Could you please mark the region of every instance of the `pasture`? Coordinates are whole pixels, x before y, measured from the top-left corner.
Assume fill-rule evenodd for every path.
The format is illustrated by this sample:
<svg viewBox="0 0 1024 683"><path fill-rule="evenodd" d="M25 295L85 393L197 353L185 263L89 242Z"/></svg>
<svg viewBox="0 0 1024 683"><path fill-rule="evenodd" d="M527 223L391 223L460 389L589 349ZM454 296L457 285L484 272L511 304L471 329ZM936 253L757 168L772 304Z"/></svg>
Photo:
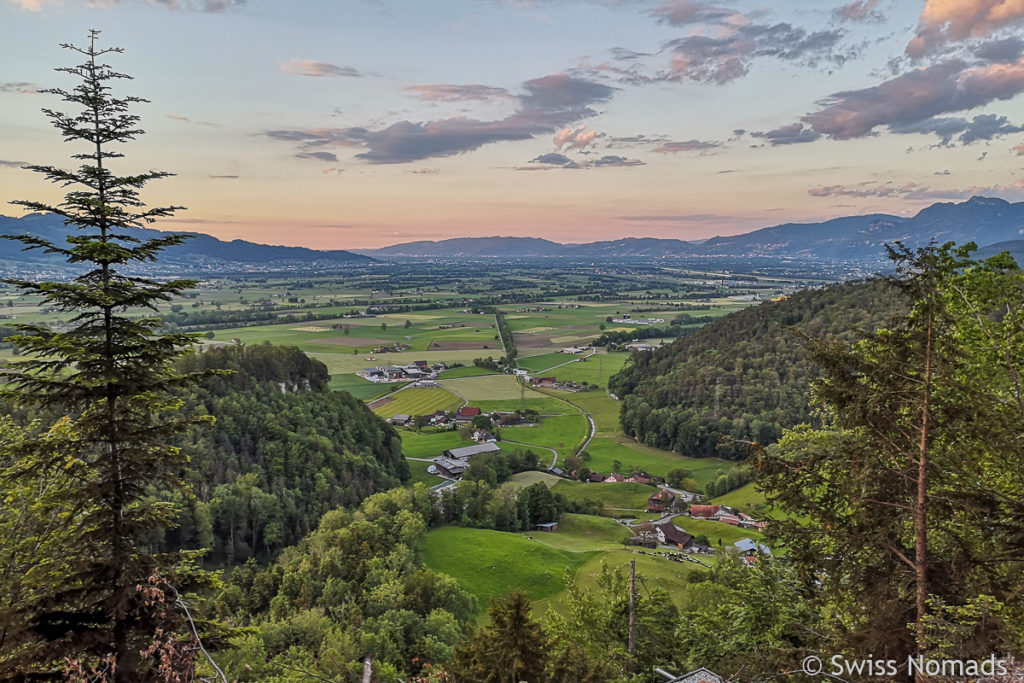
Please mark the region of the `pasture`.
<svg viewBox="0 0 1024 683"><path fill-rule="evenodd" d="M436 432L425 431L421 433L408 430L400 429L399 434L402 440L402 451L404 456L415 458L432 458L442 455L444 451L471 444L471 441L464 441L455 430Z"/></svg>
<svg viewBox="0 0 1024 683"><path fill-rule="evenodd" d="M521 393L520 384L513 375L490 374L485 376L465 377L439 380L439 384L470 401L491 400L520 399ZM526 397L531 398L538 396L532 389L526 389Z"/></svg>
<svg viewBox="0 0 1024 683"><path fill-rule="evenodd" d="M549 489L564 479L550 473L534 471L525 471L510 476L506 481L514 483L520 486L525 487L540 482L545 484Z"/></svg>
<svg viewBox="0 0 1024 683"><path fill-rule="evenodd" d="M552 374L562 381L573 381L579 383L585 382L602 387L606 387L610 376L620 371L629 358L629 353L597 353L587 358L584 362L571 363L553 370Z"/></svg>
<svg viewBox="0 0 1024 683"><path fill-rule="evenodd" d="M622 542L632 534L626 527L608 518L589 515L567 513L562 516L557 530L553 532L542 532L530 531L521 533L531 536L534 540L554 548L576 551L602 550L609 549L617 550L623 547Z"/></svg>
<svg viewBox="0 0 1024 683"><path fill-rule="evenodd" d="M690 470L694 479L702 486L714 479L721 473L727 472L735 463L727 462L710 458L691 458L646 446L620 435L616 437L597 437L591 441L586 450L590 457L584 461L590 469L607 475L613 472L615 461L619 461L624 469L629 466L657 476L665 476L670 470L681 467Z"/></svg>
<svg viewBox="0 0 1024 683"><path fill-rule="evenodd" d="M571 500L587 500L599 502L603 506L602 515L623 518L635 516L645 511L649 497L658 491L655 487L630 482L616 483L585 483L567 480L562 480L552 487L552 492L561 493Z"/></svg>
<svg viewBox="0 0 1024 683"><path fill-rule="evenodd" d="M419 461L407 461L410 471L411 476L406 485L410 487L417 483L422 483L429 487L441 483L444 479L426 472L431 463Z"/></svg>
<svg viewBox="0 0 1024 683"><path fill-rule="evenodd" d="M443 388L408 387L370 404L371 409L377 415L383 418L389 418L396 414L407 414L413 416L433 414L436 410L443 410L447 412L457 410L465 403L462 399Z"/></svg>
<svg viewBox="0 0 1024 683"><path fill-rule="evenodd" d="M759 542L763 542L763 534L755 530L735 527L725 523L711 520L693 519L685 515L681 515L672 519L675 525L695 537L702 534L706 535L711 542L712 548L721 545L726 548L745 538L749 538Z"/></svg>
<svg viewBox="0 0 1024 683"><path fill-rule="evenodd" d="M503 439L556 449L563 458L572 455L585 438L589 430L589 423L582 414L554 417L543 417L538 425L505 426L501 428L501 438Z"/></svg>
<svg viewBox="0 0 1024 683"><path fill-rule="evenodd" d="M423 564L431 569L453 577L478 599L478 613L484 613L492 597L503 597L513 589L520 588L532 601L552 597L565 589L564 570L575 571L600 553L596 551L576 552L552 547L521 534L459 527L443 527L427 533L420 547ZM534 537L545 532L533 532Z"/></svg>

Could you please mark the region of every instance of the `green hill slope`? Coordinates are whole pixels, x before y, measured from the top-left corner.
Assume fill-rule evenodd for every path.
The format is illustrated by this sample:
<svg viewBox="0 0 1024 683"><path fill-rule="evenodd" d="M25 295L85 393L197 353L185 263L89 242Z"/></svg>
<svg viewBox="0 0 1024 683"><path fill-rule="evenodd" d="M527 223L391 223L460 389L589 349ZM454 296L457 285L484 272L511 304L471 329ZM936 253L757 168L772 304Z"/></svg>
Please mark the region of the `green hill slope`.
<svg viewBox="0 0 1024 683"><path fill-rule="evenodd" d="M748 450L740 444L729 445L729 439L771 443L780 436L783 428L812 420L808 390L818 371L807 357L807 339L841 338L849 341L862 332L882 326L901 308L899 294L883 281L837 284L823 289L801 291L781 301L770 302L732 313L652 353L635 354L630 363L609 382L609 389L624 399L621 416L623 431L649 445L689 455L742 459Z"/></svg>

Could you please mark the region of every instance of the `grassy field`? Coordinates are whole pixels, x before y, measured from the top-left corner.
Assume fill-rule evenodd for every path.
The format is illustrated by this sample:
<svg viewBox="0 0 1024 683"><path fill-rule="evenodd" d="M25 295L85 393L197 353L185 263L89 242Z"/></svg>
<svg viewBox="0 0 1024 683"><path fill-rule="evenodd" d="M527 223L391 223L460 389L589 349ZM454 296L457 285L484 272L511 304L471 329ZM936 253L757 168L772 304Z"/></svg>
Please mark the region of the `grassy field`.
<svg viewBox="0 0 1024 683"><path fill-rule="evenodd" d="M755 484L751 482L722 496L718 497L709 502L716 504L726 505L749 513L754 505L764 504L765 500L765 495L755 489Z"/></svg>
<svg viewBox="0 0 1024 683"><path fill-rule="evenodd" d="M580 393L545 389L539 389L538 392L570 402L579 409L592 414L598 432L618 433L620 429L620 423L619 416L621 403L609 397L601 390Z"/></svg>
<svg viewBox="0 0 1024 683"><path fill-rule="evenodd" d="M534 373L541 372L553 366L572 361L576 356L557 352L533 356L517 358L516 364L520 367L529 370Z"/></svg>
<svg viewBox="0 0 1024 683"><path fill-rule="evenodd" d="M526 409L535 410L542 415L566 415L577 414L577 410L572 406L564 403L554 398L547 397L534 393L532 397L528 390L526 401ZM470 405L481 408L485 413L497 410L504 411L516 411L521 409L521 401L517 399L487 400L474 400Z"/></svg>
<svg viewBox="0 0 1024 683"><path fill-rule="evenodd" d="M564 572L567 568L574 571L599 554L595 551L587 552L575 552L557 548L529 539L524 535L490 530L453 527L442 527L427 534L420 550L424 565L431 569L451 576L478 598L478 612L484 613L492 597L501 597L517 587L533 600L548 598L564 590Z"/></svg>
<svg viewBox="0 0 1024 683"><path fill-rule="evenodd" d="M368 400L378 398L387 394L391 389L403 386L402 384L391 384L370 382L354 374L339 374L331 377L328 388L335 390L345 391L362 400Z"/></svg>
<svg viewBox="0 0 1024 683"><path fill-rule="evenodd" d="M465 377L471 377L498 374L491 370L471 365L468 365L463 367L453 368L444 371L439 374L439 379L449 379Z"/></svg>
<svg viewBox="0 0 1024 683"><path fill-rule="evenodd" d="M428 473L427 469L430 465L430 463L419 461L407 461L411 474L410 478L406 485L410 487L416 483L423 483L430 487L445 481L442 478Z"/></svg>
<svg viewBox="0 0 1024 683"><path fill-rule="evenodd" d="M561 381L573 381L579 383L585 382L602 387L606 387L610 376L620 371L629 357L629 353L598 353L589 357L583 362L572 363L555 369L551 372ZM562 356L567 359L571 357Z"/></svg>
<svg viewBox="0 0 1024 683"><path fill-rule="evenodd" d="M414 416L431 414L437 410L443 410L447 412L456 410L462 406L464 402L457 396L442 388L435 388L411 387L395 393L391 400L384 399L378 403L371 404L371 408L375 414L386 419L396 414L406 414Z"/></svg>
<svg viewBox="0 0 1024 683"><path fill-rule="evenodd" d="M716 547L720 544L727 547L744 538L749 538L759 542L763 541L763 535L755 530L734 527L722 522L708 520L692 519L684 515L675 517L673 521L677 526L693 536L703 534L707 536L712 546Z"/></svg>
<svg viewBox="0 0 1024 683"><path fill-rule="evenodd" d="M630 561L636 559L638 583L638 590L651 589L658 587L666 590L674 603L682 609L690 601L691 591L701 589L687 580L688 575L696 571L708 571L698 565L689 562L679 563L653 555L636 553L630 548L606 552L585 564L577 573L577 580L580 587L587 590L600 591L597 581L603 564L612 570L616 570L628 577ZM556 599L550 601L557 610ZM703 556L702 560L709 563L708 556Z"/></svg>
<svg viewBox="0 0 1024 683"><path fill-rule="evenodd" d="M521 389L517 379L511 375L493 375L440 380L440 384L471 401L488 400L520 399ZM527 398L538 397L539 393L527 388L526 393Z"/></svg>
<svg viewBox="0 0 1024 683"><path fill-rule="evenodd" d="M554 548L576 551L585 551L611 549L621 549L623 540L631 535L630 531L624 526L608 518L567 513L562 516L557 530L553 532L522 532L537 541Z"/></svg>
<svg viewBox="0 0 1024 683"><path fill-rule="evenodd" d="M552 492L561 493L571 500L590 500L600 502L604 509L602 515L615 517L629 517L646 510L648 498L658 491L651 486L635 483L598 483L588 484L563 479L552 487Z"/></svg>
<svg viewBox="0 0 1024 683"><path fill-rule="evenodd" d="M691 470L693 476L702 486L717 477L720 472L726 472L734 464L708 458L689 458L639 444L631 439L620 435L616 437L595 437L587 447L587 452L590 456L585 465L593 470L607 475L613 471L613 464L617 459L624 467L631 466L657 476L665 476L669 470L681 467Z"/></svg>
<svg viewBox="0 0 1024 683"><path fill-rule="evenodd" d="M402 447L403 453L406 457L425 458L433 458L439 456L446 450L472 444L472 441L463 441L456 431L430 432L419 433L400 429L399 433L402 439Z"/></svg>
<svg viewBox="0 0 1024 683"><path fill-rule="evenodd" d="M549 489L559 482L563 480L562 478L552 474L544 472L532 471L527 471L515 474L506 479L507 482L512 482L524 487L529 486L538 482L544 483Z"/></svg>
<svg viewBox="0 0 1024 683"><path fill-rule="evenodd" d="M368 367L379 365L406 365L418 360L426 360L430 363L443 362L460 362L468 365L472 363L473 358L480 357L481 352L472 350L452 351L412 351L374 355L375 361L367 360L370 356L366 348L360 349L358 354L353 354L349 348L343 352L332 352L323 345L313 345L313 349L300 345L311 356L324 363L331 375L353 373Z"/></svg>
<svg viewBox="0 0 1024 683"><path fill-rule="evenodd" d="M541 418L540 425L533 426L501 427L501 439L554 448L564 457L572 455L585 438L589 430L589 423L582 414Z"/></svg>

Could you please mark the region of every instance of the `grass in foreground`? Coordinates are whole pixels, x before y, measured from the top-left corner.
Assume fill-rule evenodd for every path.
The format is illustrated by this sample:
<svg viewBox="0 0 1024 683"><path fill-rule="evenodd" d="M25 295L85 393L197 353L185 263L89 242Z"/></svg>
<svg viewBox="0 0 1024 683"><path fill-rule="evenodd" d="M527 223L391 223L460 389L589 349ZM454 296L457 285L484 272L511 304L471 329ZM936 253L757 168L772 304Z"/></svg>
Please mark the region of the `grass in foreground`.
<svg viewBox="0 0 1024 683"><path fill-rule="evenodd" d="M626 527L608 518L586 515L566 513L561 518L558 529L553 532L522 532L537 541L554 548L576 551L611 550L621 549L623 540L631 535Z"/></svg>
<svg viewBox="0 0 1024 683"><path fill-rule="evenodd" d="M520 534L458 527L442 527L427 534L420 549L424 563L428 568L452 576L467 590L477 597L479 614L485 612L491 598L504 595L516 588L521 589L532 601L547 598L565 590L564 572L567 568L574 571L596 556L598 552L575 552L551 547Z"/></svg>
<svg viewBox="0 0 1024 683"><path fill-rule="evenodd" d="M445 480L442 478L428 473L427 469L431 464L427 462L417 461L407 461L410 470L411 476L406 486L410 487L417 483L422 483L429 487L436 485Z"/></svg>
<svg viewBox="0 0 1024 683"><path fill-rule="evenodd" d="M591 500L599 502L603 507L602 515L625 518L634 516L639 512L645 511L649 497L658 491L653 487L636 483L599 483L587 484L580 482L563 480L552 486L552 492L561 493L573 500Z"/></svg>

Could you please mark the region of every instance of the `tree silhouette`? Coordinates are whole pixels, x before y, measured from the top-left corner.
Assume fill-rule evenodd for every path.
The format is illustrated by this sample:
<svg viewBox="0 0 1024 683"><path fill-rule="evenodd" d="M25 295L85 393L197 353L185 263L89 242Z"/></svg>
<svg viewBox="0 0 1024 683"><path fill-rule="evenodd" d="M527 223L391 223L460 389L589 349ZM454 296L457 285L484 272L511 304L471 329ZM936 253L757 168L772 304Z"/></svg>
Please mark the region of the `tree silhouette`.
<svg viewBox="0 0 1024 683"><path fill-rule="evenodd" d="M195 284L192 280L158 281L129 273L136 266L155 261L162 249L182 243L188 236L171 234L149 239L136 234L137 229L182 207L145 208L138 191L149 181L172 175L158 170L119 176L111 168L123 155L113 145L129 142L142 133L129 106L146 101L136 97L114 97L109 83L129 77L98 61L121 48L97 48L98 31L93 30L86 47L61 46L85 57L80 65L56 69L80 79L72 90L45 90L80 109L76 114L43 109L66 142L86 142L85 150L70 156L82 164L73 172L52 166L27 166L68 191L58 205L34 201L12 202L28 209L60 215L74 231L62 246L33 235L7 236L30 248L61 255L80 274L67 281L5 280L21 291L41 298L42 304L72 316L60 332L43 325L17 324L19 335L12 340L27 358L7 365L5 395L19 403L40 405L50 413L70 415L74 426L50 437L45 450L32 447L39 439L26 441L21 453L34 452L37 466L50 458L73 458L73 473L64 496L75 504L76 551L84 558L67 575L50 581L43 590L26 590L25 599L14 607L31 627L19 637L44 641L33 665L39 672L52 671L66 658L88 665L115 660L111 681L155 680L156 663L143 656L158 629L167 634L182 624L173 607L154 615L140 589L156 572L180 590L200 574L187 570L189 555L155 556L147 552L147 541L173 524L176 514L172 505L150 499L151 491L181 491L182 454L166 444L193 420L177 418L173 391L198 377L174 372L170 364L196 342L195 334L160 334L160 318L146 314ZM14 478L31 476L31 471L15 467L8 474Z"/></svg>

